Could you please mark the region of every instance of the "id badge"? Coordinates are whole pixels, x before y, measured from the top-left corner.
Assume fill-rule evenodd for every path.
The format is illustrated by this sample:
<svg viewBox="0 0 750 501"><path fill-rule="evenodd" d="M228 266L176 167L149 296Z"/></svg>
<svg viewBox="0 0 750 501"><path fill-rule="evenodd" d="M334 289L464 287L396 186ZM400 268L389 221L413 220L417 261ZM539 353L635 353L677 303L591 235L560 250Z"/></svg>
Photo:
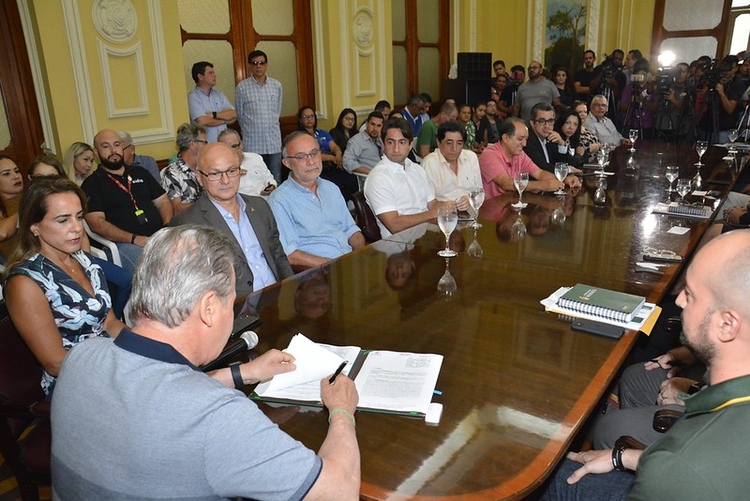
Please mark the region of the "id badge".
<svg viewBox="0 0 750 501"><path fill-rule="evenodd" d="M148 223L148 219L143 210L139 209L135 210L135 215L139 224L141 225L145 225Z"/></svg>

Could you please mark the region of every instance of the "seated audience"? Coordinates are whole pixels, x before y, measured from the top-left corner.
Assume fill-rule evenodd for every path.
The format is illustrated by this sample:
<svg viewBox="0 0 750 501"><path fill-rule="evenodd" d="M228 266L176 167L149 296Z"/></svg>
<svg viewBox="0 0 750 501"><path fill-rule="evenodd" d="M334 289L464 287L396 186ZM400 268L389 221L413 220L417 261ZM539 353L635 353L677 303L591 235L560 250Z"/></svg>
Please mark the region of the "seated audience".
<svg viewBox="0 0 750 501"><path fill-rule="evenodd" d="M553 175L556 162L568 162L568 144L554 128L555 118L555 112L553 107L546 103L539 103L531 109L530 132L524 151L537 166ZM566 185L576 187L581 185L580 180L574 175L569 175L565 180Z"/></svg>
<svg viewBox="0 0 750 501"><path fill-rule="evenodd" d="M183 123L178 127L176 141L178 148L177 158L161 172L161 184L166 192L174 213L176 214L186 209L199 198L202 192L201 187L196 177L196 171L198 167L197 159L200 151L207 144L205 131L203 127L192 123Z"/></svg>
<svg viewBox="0 0 750 501"><path fill-rule="evenodd" d="M557 180L554 174L543 170L537 166L533 162L523 150L529 136L528 128L522 120L515 118L508 118L501 125L499 131L501 138L499 142L486 148L479 157L479 162L482 174L484 188L487 199L503 193L516 191L513 178L516 172L527 172L530 179L526 191L533 192L555 191L564 187L563 183Z"/></svg>
<svg viewBox="0 0 750 501"><path fill-rule="evenodd" d="M497 109L495 101L491 100L486 102L484 115L481 119L477 131L477 140L480 140L484 146L498 142L500 137L498 131L501 121L496 117Z"/></svg>
<svg viewBox="0 0 750 501"><path fill-rule="evenodd" d="M60 162L55 156L49 155L42 155L36 157L29 166L27 170L28 179L31 180L37 177L45 177L52 176L67 177L65 173L64 168Z"/></svg>
<svg viewBox="0 0 750 501"><path fill-rule="evenodd" d="M581 124L581 132L579 142L579 146L584 149L583 156L585 162L594 162L596 153L600 148L600 144L595 132L587 127L586 125L588 114L588 109L587 104L576 100L571 107L579 116Z"/></svg>
<svg viewBox="0 0 750 501"><path fill-rule="evenodd" d="M55 499L171 498L214 499L238 498L263 499L357 499L360 485L360 459L353 416L358 399L355 385L345 375L339 375L333 385L321 380L322 400L329 410L328 432L317 454L278 429L240 389L278 374L295 370L294 356L273 349L249 362L218 370L209 376L195 369L217 358L229 339L234 315L234 249L228 238L208 227L184 226L161 230L147 244L135 275L129 316L133 321L132 331L124 328L116 340L96 339L82 343L69 354L63 366L52 403L52 489ZM111 461L113 451L121 452Z"/></svg>
<svg viewBox="0 0 750 501"><path fill-rule="evenodd" d="M165 192L147 171L141 167L125 165L119 135L114 131L106 129L99 132L94 139L94 146L101 165L81 186L88 199L88 211L85 217L92 231L116 243L124 268L131 273L134 269L135 264L148 237L169 221L173 215L172 207Z"/></svg>
<svg viewBox="0 0 750 501"><path fill-rule="evenodd" d="M750 443L750 400L747 396L750 385L750 318L745 299L750 291L750 230L738 230L718 237L704 247L695 255L686 272L686 286L677 298L677 305L683 308L683 342L708 369L710 386L685 399L685 417L674 424L668 432L644 451L618 444L615 449L572 452L558 470L544 495L545 499L743 499L746 494L746 452Z"/></svg>
<svg viewBox="0 0 750 501"><path fill-rule="evenodd" d="M0 260L3 261L8 258L13 251L17 241L15 229L17 222L17 214L19 207L20 196L23 190L23 178L19 168L12 159L4 155L0 155L0 225L4 228L0 233Z"/></svg>
<svg viewBox="0 0 750 501"><path fill-rule="evenodd" d="M315 138L318 143L323 165L323 172L320 176L334 183L339 189L343 197L348 200L358 189L358 183L355 177L343 169L343 153L341 149L335 142L328 132L322 129L317 129L317 116L315 110L308 106L304 106L299 109L297 116L298 124L298 130L305 132Z"/></svg>
<svg viewBox="0 0 750 501"><path fill-rule="evenodd" d="M94 149L86 143L80 142L74 142L68 149L65 155L63 163L67 176L70 179L80 186L87 177L93 172L95 155Z"/></svg>
<svg viewBox="0 0 750 501"><path fill-rule="evenodd" d="M472 111L471 123L475 133L475 140L471 149L478 155L479 155L486 145L484 143L479 129L480 129L481 122L485 115L486 111L486 103L480 102L473 106Z"/></svg>
<svg viewBox="0 0 750 501"><path fill-rule="evenodd" d="M391 104L386 100L382 100L375 104L373 111L380 112L383 116L383 121L387 120L391 115L392 111ZM359 128L359 132L362 132L365 128L365 122L363 122ZM400 112L395 112L398 113L403 119L403 115L400 114Z"/></svg>
<svg viewBox="0 0 750 501"><path fill-rule="evenodd" d="M239 155L228 146L220 141L206 146L199 155L198 181L204 192L192 206L171 219L170 226L194 224L212 227L229 238L236 258L235 269L236 292L238 296L243 296L293 275L292 269L281 245L277 225L269 206L263 198L238 194L241 172Z"/></svg>
<svg viewBox="0 0 750 501"><path fill-rule="evenodd" d="M89 338L99 336L117 336L124 324L115 318L110 297L102 270L81 247L84 235L82 222L86 203L85 195L75 183L63 177L51 177L34 179L22 197L19 217L18 246L8 262L4 291L9 313L19 333L44 369L41 385L46 394L51 394L63 360L71 347Z"/></svg>
<svg viewBox="0 0 750 501"><path fill-rule="evenodd" d="M568 163L571 167L580 168L585 162L584 156L585 152L585 148L581 145L580 136L581 138L581 120L578 113L571 108L568 108L557 117L553 131L559 135L565 146L565 153L562 157L562 161Z"/></svg>
<svg viewBox="0 0 750 501"><path fill-rule="evenodd" d="M128 132L120 131L119 134L122 144L124 161L126 165L130 165L139 166L147 170L154 178L157 182L161 183L161 177L157 162L153 157L145 155L140 155L136 154L136 147L131 136Z"/></svg>
<svg viewBox="0 0 750 501"><path fill-rule="evenodd" d="M381 133L384 120L382 113L373 110L368 116L365 122L365 129L351 138L343 159L344 168L349 172L355 172L363 174L368 174L373 167L381 160L382 154L382 146Z"/></svg>
<svg viewBox="0 0 750 501"><path fill-rule="evenodd" d="M472 120L473 108L468 104L463 104L458 107L458 115L457 122L464 128L466 139L463 146L465 149L472 150L476 141L476 128L474 123Z"/></svg>
<svg viewBox="0 0 750 501"><path fill-rule="evenodd" d="M589 129L595 133L600 143L607 143L616 146L623 144L630 144L629 139L623 137L617 129L613 121L606 115L608 108L608 102L606 97L602 95L595 95L591 101L591 110L588 116L585 124L587 129Z"/></svg>
<svg viewBox="0 0 750 501"><path fill-rule="evenodd" d="M455 202L438 202L423 168L408 159L413 133L408 121L390 118L384 125L382 134L384 158L372 170L365 181L364 192L367 201L377 218L382 237L386 237L419 224L436 218L439 207L455 205Z"/></svg>
<svg viewBox="0 0 750 501"><path fill-rule="evenodd" d="M438 149L426 156L421 164L435 193L435 198L439 201L457 201L457 209L462 210L469 210L468 194L473 190L482 187L482 180L477 155L473 152L463 148L465 132L458 122L447 122L440 125L437 135Z"/></svg>
<svg viewBox="0 0 750 501"><path fill-rule="evenodd" d="M224 143L236 152L241 163L240 165L242 170L240 179L239 192L246 195L253 195L268 196L278 186L275 179L265 164L261 155L254 153L243 151L243 143L238 132L233 129L228 129L219 134L218 141Z"/></svg>
<svg viewBox="0 0 750 501"><path fill-rule="evenodd" d="M365 240L347 208L345 201L333 183L321 178L322 164L320 149L316 147L316 141L303 132L299 131L286 136L283 146L282 162L290 171L290 176L271 194L269 201L278 225L283 247L292 265L308 267L317 266L342 255L365 246Z"/></svg>
<svg viewBox="0 0 750 501"><path fill-rule="evenodd" d="M439 113L432 118L423 123L417 138L417 147L419 156L423 158L436 149L437 145L437 130L440 125L447 122L457 120L458 112L455 105L450 103L446 103L442 105Z"/></svg>
<svg viewBox="0 0 750 501"><path fill-rule="evenodd" d="M359 132L357 128L357 114L352 108L344 108L340 113L335 126L328 131L336 144L345 153L349 139Z"/></svg>

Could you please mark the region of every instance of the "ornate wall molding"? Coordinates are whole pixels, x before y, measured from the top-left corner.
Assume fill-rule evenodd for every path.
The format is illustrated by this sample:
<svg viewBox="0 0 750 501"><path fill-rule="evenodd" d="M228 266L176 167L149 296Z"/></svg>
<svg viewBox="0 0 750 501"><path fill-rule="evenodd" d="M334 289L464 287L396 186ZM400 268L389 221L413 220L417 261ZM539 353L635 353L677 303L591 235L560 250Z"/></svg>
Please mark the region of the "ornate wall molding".
<svg viewBox="0 0 750 501"><path fill-rule="evenodd" d="M376 52L373 42L373 25L374 13L371 1L369 6L363 6L357 7L352 18L351 28L354 41L357 48L357 57L354 66L355 97L370 97L375 96L377 85L375 81L376 70L375 59ZM370 74L369 82L362 82L362 70L364 65L368 65ZM369 84L367 87L363 84Z"/></svg>
<svg viewBox="0 0 750 501"><path fill-rule="evenodd" d="M133 82L137 85L139 106L131 108L117 108L114 92L113 77L109 59L116 58L133 59L135 70L133 75L145 75L145 70L140 40L129 47L121 48L116 48L108 46L99 39L98 44L100 64L100 69L104 85L107 108L107 115L109 119L121 117L145 115L149 115L148 96L145 78L134 78Z"/></svg>
<svg viewBox="0 0 750 501"><path fill-rule="evenodd" d="M89 82L89 71L87 63L85 46L82 37L83 30L76 0L63 0L62 6L63 10L63 19L68 36L68 43L72 64L72 73L74 80L84 140L91 141L97 131L92 92Z"/></svg>
<svg viewBox="0 0 750 501"><path fill-rule="evenodd" d="M326 51L324 50L323 19L321 0L313 0L312 5L313 43L316 65L317 68L324 68L328 67L326 60ZM328 120L327 85L327 79L323 71L316 71L314 76L315 80L316 96L316 112L319 119ZM330 113L334 113L332 109Z"/></svg>
<svg viewBox="0 0 750 501"><path fill-rule="evenodd" d="M137 31L138 22L136 13L130 0L95 0L92 6L92 17L93 23L100 36L111 43L120 44L127 42L134 36Z"/></svg>

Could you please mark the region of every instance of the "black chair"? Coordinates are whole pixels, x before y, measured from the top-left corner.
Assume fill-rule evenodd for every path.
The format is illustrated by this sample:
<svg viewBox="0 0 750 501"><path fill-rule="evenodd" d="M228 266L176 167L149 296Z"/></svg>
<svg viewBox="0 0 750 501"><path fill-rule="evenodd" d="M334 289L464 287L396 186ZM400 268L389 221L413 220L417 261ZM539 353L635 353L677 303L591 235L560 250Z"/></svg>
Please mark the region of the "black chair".
<svg viewBox="0 0 750 501"><path fill-rule="evenodd" d="M356 222L361 229L366 241L372 243L381 239L381 234L376 217L367 203L363 191L358 191L352 195L351 200L354 206Z"/></svg>
<svg viewBox="0 0 750 501"><path fill-rule="evenodd" d="M38 487L51 485L50 468L50 459L51 437L49 417L50 406L40 385L43 370L18 333L9 316L5 302L1 300L0 305L0 451L17 481L21 498L25 501L39 500Z"/></svg>

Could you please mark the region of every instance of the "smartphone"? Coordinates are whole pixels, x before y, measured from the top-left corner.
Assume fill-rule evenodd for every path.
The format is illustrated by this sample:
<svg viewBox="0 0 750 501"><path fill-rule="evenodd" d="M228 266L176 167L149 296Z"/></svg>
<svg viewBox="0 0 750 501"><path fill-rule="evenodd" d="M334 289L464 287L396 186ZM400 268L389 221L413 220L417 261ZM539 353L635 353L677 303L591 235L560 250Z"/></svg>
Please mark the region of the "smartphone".
<svg viewBox="0 0 750 501"><path fill-rule="evenodd" d="M624 331L622 327L586 319L576 319L572 324L572 329L612 338L617 339L621 336Z"/></svg>

